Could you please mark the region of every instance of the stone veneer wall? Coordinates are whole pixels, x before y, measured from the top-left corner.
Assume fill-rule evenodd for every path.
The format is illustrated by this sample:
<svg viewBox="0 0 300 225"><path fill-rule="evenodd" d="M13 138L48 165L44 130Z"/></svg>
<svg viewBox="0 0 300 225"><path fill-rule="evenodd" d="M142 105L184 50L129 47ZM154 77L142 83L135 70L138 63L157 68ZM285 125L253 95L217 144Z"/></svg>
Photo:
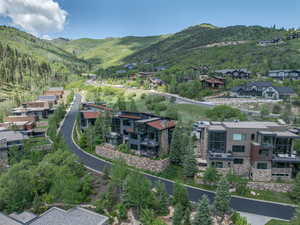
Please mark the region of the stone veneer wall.
<svg viewBox="0 0 300 225"><path fill-rule="evenodd" d="M252 177L253 181L260 181L264 182L271 181L272 179L272 170L270 169L258 169L252 168L251 173L252 171Z"/></svg>
<svg viewBox="0 0 300 225"><path fill-rule="evenodd" d="M249 182L247 186L251 189L258 190L267 190L277 192L288 192L292 190L292 184L282 183L273 183L255 182Z"/></svg>
<svg viewBox="0 0 300 225"><path fill-rule="evenodd" d="M160 172L164 170L168 167L169 163L169 159L156 160L152 160L148 158L128 154L114 150L114 149L103 146L97 146L96 149L96 154L105 158L112 159L112 160L121 159L125 160L125 161L128 165L133 166L140 169L143 169L154 172Z"/></svg>

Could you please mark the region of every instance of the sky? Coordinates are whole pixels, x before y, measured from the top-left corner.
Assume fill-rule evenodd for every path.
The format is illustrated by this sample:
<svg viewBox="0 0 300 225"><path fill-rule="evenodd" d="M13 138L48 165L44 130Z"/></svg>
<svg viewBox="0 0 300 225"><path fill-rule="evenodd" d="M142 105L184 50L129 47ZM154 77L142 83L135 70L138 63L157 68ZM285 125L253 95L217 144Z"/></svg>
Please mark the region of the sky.
<svg viewBox="0 0 300 225"><path fill-rule="evenodd" d="M72 39L85 38L98 38L132 36L144 36L166 34L174 33L193 25L204 23L210 23L217 26L248 25L260 25L270 27L275 24L278 27L293 28L300 28L300 0L184 0L0 0L0 24L13 26L40 37L47 39L59 37L63 37Z"/></svg>

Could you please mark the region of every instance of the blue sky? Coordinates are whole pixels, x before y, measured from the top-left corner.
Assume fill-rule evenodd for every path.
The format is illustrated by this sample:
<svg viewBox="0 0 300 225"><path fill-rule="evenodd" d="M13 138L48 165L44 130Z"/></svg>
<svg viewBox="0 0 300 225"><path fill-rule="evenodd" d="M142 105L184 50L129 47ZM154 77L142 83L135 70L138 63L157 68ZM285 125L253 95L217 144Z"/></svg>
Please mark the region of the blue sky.
<svg viewBox="0 0 300 225"><path fill-rule="evenodd" d="M275 24L279 27L300 27L300 5L299 0L235 0L173 0L85 0L30 0L38 4L43 1L54 1L59 4L59 8L67 13L66 19L64 20L63 14L58 12L61 19L55 21L49 25L48 29L42 29L44 27L34 19L30 20L34 23L31 27L26 24L15 22L16 26L21 27L30 32L39 35L48 35L51 37L56 37L61 36L74 39L84 37L95 38L116 37L133 35L140 36L154 35L178 32L186 27L202 23L209 23L219 26L242 25L260 25L269 27ZM12 24L13 13L4 19L3 12L0 18L0 23L8 24ZM64 24L64 28L55 26L55 22ZM1 2L0 4L0 17L1 15ZM13 0L17 2L22 0Z"/></svg>

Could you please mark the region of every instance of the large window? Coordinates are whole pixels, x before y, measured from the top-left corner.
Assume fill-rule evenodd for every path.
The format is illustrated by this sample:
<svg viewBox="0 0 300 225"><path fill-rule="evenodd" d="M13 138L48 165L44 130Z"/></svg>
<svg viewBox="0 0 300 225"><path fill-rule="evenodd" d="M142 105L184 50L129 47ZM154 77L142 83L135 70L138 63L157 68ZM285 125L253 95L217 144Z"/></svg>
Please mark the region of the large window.
<svg viewBox="0 0 300 225"><path fill-rule="evenodd" d="M212 162L212 167L219 168L223 168L223 162Z"/></svg>
<svg viewBox="0 0 300 225"><path fill-rule="evenodd" d="M134 150L138 150L138 146L134 144L132 144L131 143L130 148Z"/></svg>
<svg viewBox="0 0 300 225"><path fill-rule="evenodd" d="M130 126L131 124L129 120L123 120L123 125L126 126Z"/></svg>
<svg viewBox="0 0 300 225"><path fill-rule="evenodd" d="M245 134L233 134L233 141L244 141L246 138Z"/></svg>
<svg viewBox="0 0 300 225"><path fill-rule="evenodd" d="M208 135L208 150L211 152L224 153L226 150L226 132L222 131L223 132L215 131L210 131Z"/></svg>
<svg viewBox="0 0 300 225"><path fill-rule="evenodd" d="M245 146L241 145L233 145L232 148L232 152L245 152Z"/></svg>
<svg viewBox="0 0 300 225"><path fill-rule="evenodd" d="M260 162L262 163L257 163L257 169L268 169L268 167L267 163Z"/></svg>
<svg viewBox="0 0 300 225"><path fill-rule="evenodd" d="M234 159L233 163L234 161L234 164L243 164L244 160L240 158L235 158L237 159Z"/></svg>
<svg viewBox="0 0 300 225"><path fill-rule="evenodd" d="M265 156L265 157L269 156L269 150L267 149L260 149L259 152L260 157L261 156Z"/></svg>

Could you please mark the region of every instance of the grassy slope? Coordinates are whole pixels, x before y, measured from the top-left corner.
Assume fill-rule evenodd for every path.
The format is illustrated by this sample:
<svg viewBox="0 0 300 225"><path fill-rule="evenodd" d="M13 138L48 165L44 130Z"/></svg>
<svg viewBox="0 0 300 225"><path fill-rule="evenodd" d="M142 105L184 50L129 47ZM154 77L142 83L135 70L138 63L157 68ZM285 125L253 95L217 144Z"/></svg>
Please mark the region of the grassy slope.
<svg viewBox="0 0 300 225"><path fill-rule="evenodd" d="M133 53L149 46L163 39L167 36L134 37L128 36L130 37L118 38L94 39L90 39L86 38L75 40L70 41L54 40L53 43L71 53L75 53L79 57L90 61L96 64L101 64L101 67L105 68L122 63L122 59Z"/></svg>
<svg viewBox="0 0 300 225"><path fill-rule="evenodd" d="M37 38L34 36L27 33L14 28L4 26L0 26L0 39L1 43L6 44L14 48L17 48L20 52L34 56L37 60L42 61L53 61L66 64L83 64L85 63L68 52L54 45L48 41Z"/></svg>
<svg viewBox="0 0 300 225"><path fill-rule="evenodd" d="M260 71L275 67L279 65L284 68L293 67L297 67L299 63L300 55L299 49L300 41L291 41L285 45L262 47L256 45L256 41L269 39L286 36L286 31L260 27L258 26L236 26L221 28L202 26L199 25L188 28L144 49L141 50L127 57L125 61L130 62L132 61L150 59L154 64L165 65L180 65L184 66L191 65L207 64L212 65L217 68L240 67L246 67L251 69ZM229 41L248 41L247 43L231 46L205 48L201 48L208 44L224 42Z"/></svg>

